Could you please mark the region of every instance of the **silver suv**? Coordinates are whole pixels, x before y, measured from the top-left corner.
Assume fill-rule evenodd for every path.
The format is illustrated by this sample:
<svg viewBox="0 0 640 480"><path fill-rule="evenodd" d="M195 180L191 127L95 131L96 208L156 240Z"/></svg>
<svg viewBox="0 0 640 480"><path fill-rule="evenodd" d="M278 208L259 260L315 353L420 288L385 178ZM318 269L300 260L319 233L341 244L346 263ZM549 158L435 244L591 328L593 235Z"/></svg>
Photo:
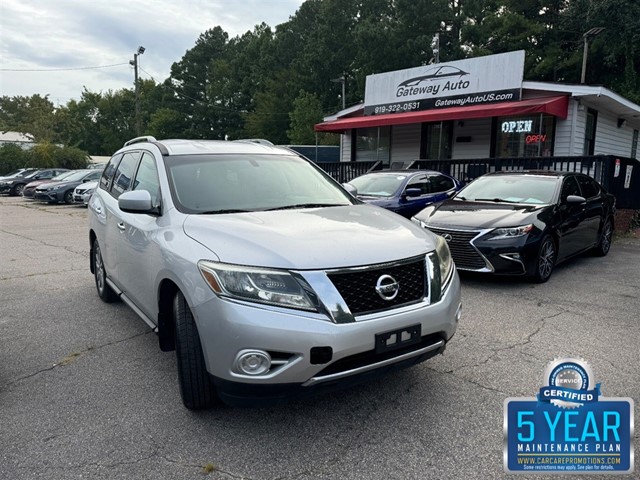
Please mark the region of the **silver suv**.
<svg viewBox="0 0 640 480"><path fill-rule="evenodd" d="M98 294L106 303L120 298L157 332L162 351L176 350L180 392L187 409L207 408L219 400L229 404L263 404L362 380L388 370L412 365L443 352L456 329L461 310L460 283L445 241L391 212L362 203L312 163L290 151L251 141L156 141L152 136L132 139L111 158L89 203L91 263Z"/></svg>

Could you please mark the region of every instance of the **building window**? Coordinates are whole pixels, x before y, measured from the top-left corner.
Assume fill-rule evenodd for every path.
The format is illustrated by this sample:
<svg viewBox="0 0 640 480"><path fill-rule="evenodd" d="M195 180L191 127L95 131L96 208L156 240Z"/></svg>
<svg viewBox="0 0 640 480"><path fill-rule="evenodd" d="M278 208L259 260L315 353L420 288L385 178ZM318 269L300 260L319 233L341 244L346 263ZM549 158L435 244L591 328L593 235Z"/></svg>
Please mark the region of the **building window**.
<svg viewBox="0 0 640 480"><path fill-rule="evenodd" d="M639 131L634 129L633 134L631 150L631 158L635 159L637 154L637 147L638 145Z"/></svg>
<svg viewBox="0 0 640 480"><path fill-rule="evenodd" d="M508 157L540 157L553 155L555 124L555 116L541 114L533 116L519 116L497 117L496 122L495 157L503 158Z"/></svg>
<svg viewBox="0 0 640 480"><path fill-rule="evenodd" d="M592 109L588 109L587 111L585 133L585 138L584 142L583 155L594 155L595 138L596 134L597 116L597 111Z"/></svg>
<svg viewBox="0 0 640 480"><path fill-rule="evenodd" d="M390 161L390 126L384 126L382 127L362 128L356 129L354 138L355 148L355 161L381 161L388 165Z"/></svg>
<svg viewBox="0 0 640 480"><path fill-rule="evenodd" d="M426 123L422 124L422 136L420 148L420 158L427 159L451 159L452 155L453 121L442 121L444 122Z"/></svg>

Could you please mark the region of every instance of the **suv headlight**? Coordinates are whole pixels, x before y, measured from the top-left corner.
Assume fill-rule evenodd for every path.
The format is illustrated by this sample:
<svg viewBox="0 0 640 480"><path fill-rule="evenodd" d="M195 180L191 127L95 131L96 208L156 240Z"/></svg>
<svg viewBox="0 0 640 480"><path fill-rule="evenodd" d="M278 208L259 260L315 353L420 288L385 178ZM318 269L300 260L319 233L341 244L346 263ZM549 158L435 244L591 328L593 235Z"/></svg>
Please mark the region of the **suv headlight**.
<svg viewBox="0 0 640 480"><path fill-rule="evenodd" d="M487 238L487 240L498 240L512 238L520 237L525 235L529 233L533 228L533 224L530 224L521 226L505 228L497 228L491 232L491 237Z"/></svg>
<svg viewBox="0 0 640 480"><path fill-rule="evenodd" d="M454 263L447 243L443 237L436 235L436 250L429 255L432 271L430 272L431 284L431 302L434 303L440 300L442 294L452 277L452 273L454 268Z"/></svg>
<svg viewBox="0 0 640 480"><path fill-rule="evenodd" d="M308 294L291 274L285 271L264 269L225 264L203 260L197 263L203 277L212 290L218 295L241 300L309 311L317 311Z"/></svg>

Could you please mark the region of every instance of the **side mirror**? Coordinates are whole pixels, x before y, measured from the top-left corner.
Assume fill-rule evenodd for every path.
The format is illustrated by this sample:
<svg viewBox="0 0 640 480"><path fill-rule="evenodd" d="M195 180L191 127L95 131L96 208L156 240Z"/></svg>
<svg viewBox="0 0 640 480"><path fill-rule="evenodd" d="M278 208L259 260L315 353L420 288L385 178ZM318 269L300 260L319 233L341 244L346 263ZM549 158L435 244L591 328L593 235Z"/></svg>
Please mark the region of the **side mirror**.
<svg viewBox="0 0 640 480"><path fill-rule="evenodd" d="M569 195L566 200L566 203L570 205L574 205L581 204L586 202L586 200L584 197L575 195Z"/></svg>
<svg viewBox="0 0 640 480"><path fill-rule="evenodd" d="M356 187L353 185L349 183L344 183L342 184L345 189L349 193L353 196L356 197L358 192Z"/></svg>
<svg viewBox="0 0 640 480"><path fill-rule="evenodd" d="M151 196L149 192L145 190L137 190L135 191L129 191L121 194L118 199L118 206L123 212L132 213L139 213L152 214L157 213L155 208L152 207Z"/></svg>
<svg viewBox="0 0 640 480"><path fill-rule="evenodd" d="M454 190L450 190L446 192L447 197L451 198L452 197L455 195L456 191Z"/></svg>
<svg viewBox="0 0 640 480"><path fill-rule="evenodd" d="M419 188L407 188L404 192L403 196L410 197L417 197L422 195L422 190Z"/></svg>

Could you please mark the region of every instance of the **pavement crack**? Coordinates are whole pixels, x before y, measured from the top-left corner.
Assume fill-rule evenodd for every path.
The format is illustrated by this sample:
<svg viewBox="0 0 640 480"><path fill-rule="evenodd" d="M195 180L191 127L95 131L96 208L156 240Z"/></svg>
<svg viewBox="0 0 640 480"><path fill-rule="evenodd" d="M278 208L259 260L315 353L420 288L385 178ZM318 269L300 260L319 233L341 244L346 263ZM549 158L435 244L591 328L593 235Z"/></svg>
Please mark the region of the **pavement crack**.
<svg viewBox="0 0 640 480"><path fill-rule="evenodd" d="M55 369L61 367L67 366L73 363L81 356L89 352L126 342L135 338L154 332L153 330L149 329L143 332L135 334L128 337L110 342L97 346L91 346L79 351L71 353L58 362L46 368L43 368L33 373L20 377L4 384L5 387L10 387L25 380L29 379L41 374Z"/></svg>
<svg viewBox="0 0 640 480"><path fill-rule="evenodd" d="M5 234L10 235L26 240L35 242L45 246L56 248L60 248L74 254L83 256L88 258L88 252L76 251L70 247L62 245L57 245L48 243L43 241L39 239L33 238L13 232L2 229L0 229L0 233L4 233Z"/></svg>

